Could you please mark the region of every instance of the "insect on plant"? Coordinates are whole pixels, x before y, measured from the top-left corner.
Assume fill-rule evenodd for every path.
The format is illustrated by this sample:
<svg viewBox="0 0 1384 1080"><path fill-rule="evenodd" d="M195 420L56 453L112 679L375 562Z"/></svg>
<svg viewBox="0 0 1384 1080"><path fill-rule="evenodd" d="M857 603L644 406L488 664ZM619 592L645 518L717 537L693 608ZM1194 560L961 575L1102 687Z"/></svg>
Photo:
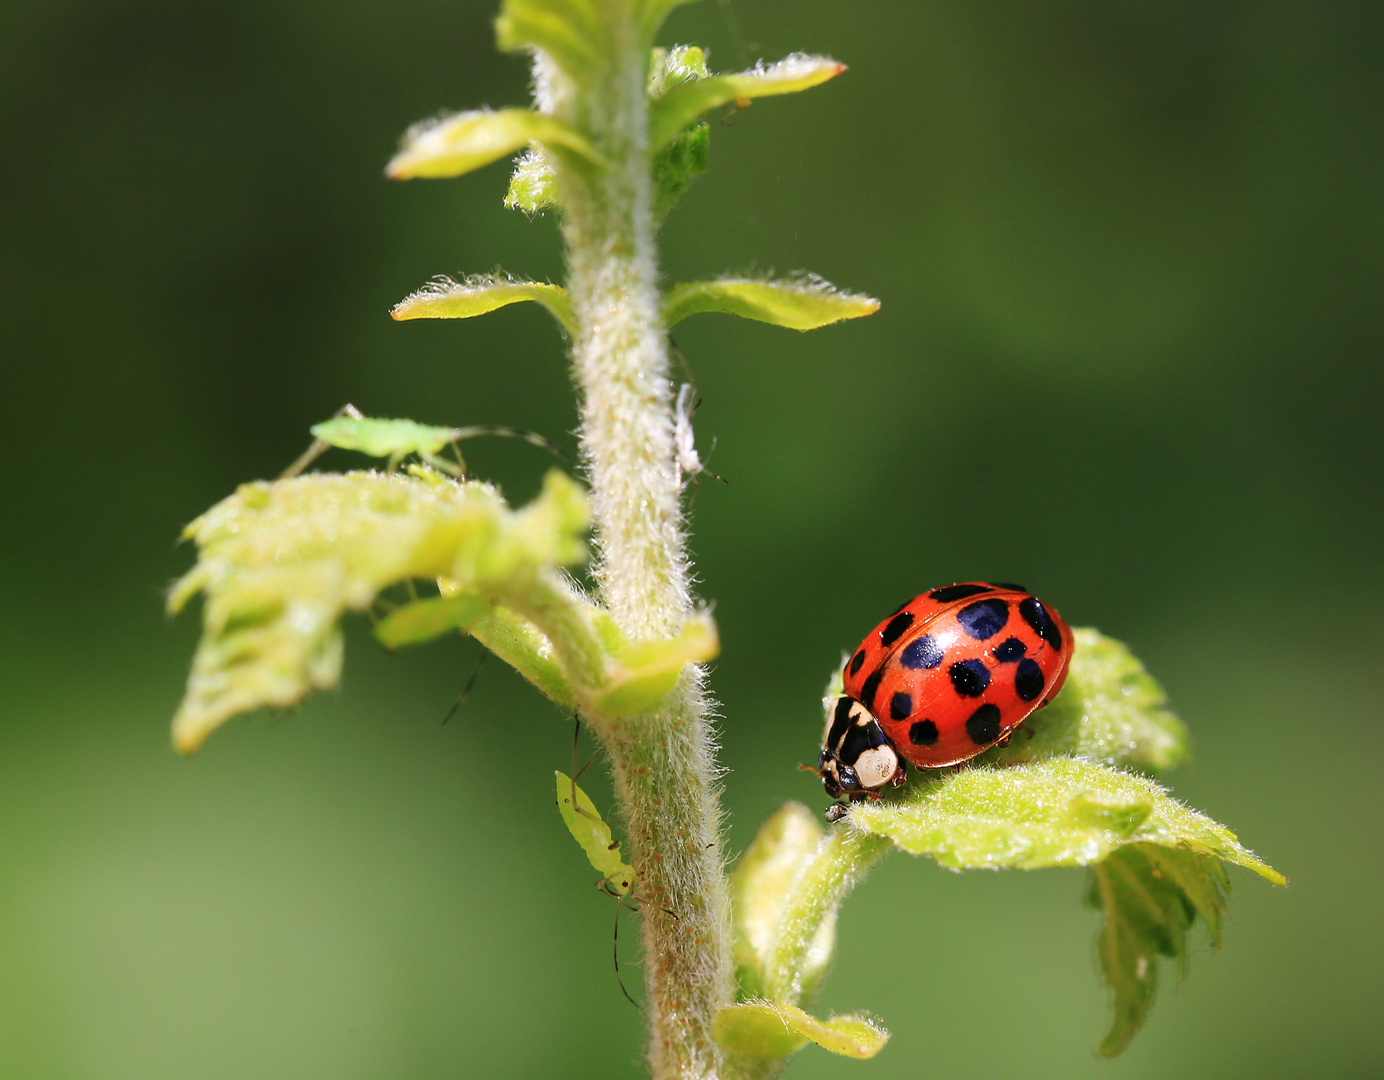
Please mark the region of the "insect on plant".
<svg viewBox="0 0 1384 1080"><path fill-rule="evenodd" d="M310 428L314 439L305 452L280 474L280 480L299 476L326 451L332 448L355 451L387 459L387 470L393 472L406 457L415 456L432 468L460 480L468 479L467 468L459 447L460 441L481 436L495 436L516 438L547 450L561 460L569 460L567 453L549 439L533 431L501 425L476 425L465 427L443 427L424 425L410 420L369 418L348 402L334 417ZM455 459L448 461L439 456L449 446Z"/></svg>
<svg viewBox="0 0 1384 1080"><path fill-rule="evenodd" d="M725 277L660 286L658 226L705 169L714 111L821 86L846 71L836 59L799 53L734 73L712 73L699 47L657 45L661 25L679 0L501 0L498 43L532 59L533 106L469 110L413 126L385 171L394 180L453 178L517 154L505 206L560 218L568 275L560 285L498 273L432 281L393 308L394 319L475 317L519 301L544 306L568 348L579 398L581 482L553 469L530 504L511 508L497 487L470 477L457 443L475 435L510 435L557 451L533 432L493 426L458 428L367 418L351 407L312 430L315 442L279 481L246 483L187 527L199 560L169 593L172 612L204 592L203 633L172 729L176 748L190 754L225 720L265 705L283 707L340 680L345 613L368 612L383 590L435 580L438 594L401 604L373 628L390 649L464 632L515 669L541 694L581 718L608 762L630 861L576 778L554 772L559 814L616 902L616 971L620 907L640 911L649 1069L655 1080L757 1080L779 1075L789 1057L810 1043L844 1057L870 1058L890 1035L868 1016L809 1013L833 952L838 908L873 865L893 850L927 857L952 870L1084 867L1101 924L1097 952L1114 1011L1100 1053L1118 1055L1141 1027L1154 1001L1160 958L1185 962L1194 921L1219 944L1232 862L1281 885L1285 880L1220 824L1175 800L1160 779L1186 756L1186 732L1157 683L1125 646L1091 629L1040 618L1028 593L974 582L974 598L929 594L898 610L828 679L822 714L801 718L804 745L827 725L819 773L833 794L861 794L828 822L794 801L773 814L727 873L708 663L721 651L709 604L697 598L683 482L709 472L695 447L693 381L673 390L670 331L685 318L719 312L802 331L873 314L880 302L803 272L782 278ZM386 458L389 471L301 475L328 446ZM1019 748L1002 744L1019 722L1032 734ZM591 557L590 590L570 574Z"/></svg>

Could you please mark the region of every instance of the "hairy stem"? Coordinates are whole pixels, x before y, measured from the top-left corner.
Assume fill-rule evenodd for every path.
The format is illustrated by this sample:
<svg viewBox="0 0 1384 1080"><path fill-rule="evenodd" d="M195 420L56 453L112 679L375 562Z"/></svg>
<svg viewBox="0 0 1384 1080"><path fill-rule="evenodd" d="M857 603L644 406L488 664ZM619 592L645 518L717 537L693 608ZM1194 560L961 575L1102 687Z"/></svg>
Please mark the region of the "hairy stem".
<svg viewBox="0 0 1384 1080"><path fill-rule="evenodd" d="M674 635L693 608L674 448L666 334L659 313L647 128L646 68L649 51L625 0L611 0L600 7L612 48L595 80L578 87L540 55L535 66L539 105L587 133L610 167L593 174L559 168L571 296L578 325L571 357L581 397L581 446L592 489L596 573L603 601L630 640ZM589 718L610 755L616 791L644 906L643 937L651 1067L655 1079L718 1076L720 1059L710 1033L714 1015L732 997L728 889L724 875L709 706L700 672L690 670L655 712L620 721Z"/></svg>

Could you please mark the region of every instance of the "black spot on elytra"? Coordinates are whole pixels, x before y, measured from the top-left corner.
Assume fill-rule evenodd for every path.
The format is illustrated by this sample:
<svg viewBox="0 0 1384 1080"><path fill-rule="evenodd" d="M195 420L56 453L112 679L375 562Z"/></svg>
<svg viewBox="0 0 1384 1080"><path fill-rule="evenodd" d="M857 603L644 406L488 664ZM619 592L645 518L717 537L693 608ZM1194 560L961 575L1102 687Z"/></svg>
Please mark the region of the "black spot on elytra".
<svg viewBox="0 0 1384 1080"><path fill-rule="evenodd" d="M850 710L854 702L850 698L842 696L838 700L835 707L832 723L826 741L826 745L833 748L838 747L842 738L851 724Z"/></svg>
<svg viewBox="0 0 1384 1080"><path fill-rule="evenodd" d="M936 668L943 660L943 650L932 635L928 634L916 639L903 648L899 655L899 662L903 667L915 670Z"/></svg>
<svg viewBox="0 0 1384 1080"><path fill-rule="evenodd" d="M983 584L965 583L939 588L927 594L929 598L945 604L971 596L992 591L992 586Z"/></svg>
<svg viewBox="0 0 1384 1080"><path fill-rule="evenodd" d="M986 640L996 634L1007 624L1009 616L1008 607L1005 601L998 599L988 599L974 602L961 609L957 614L957 620L968 635L977 640Z"/></svg>
<svg viewBox="0 0 1384 1080"><path fill-rule="evenodd" d="M974 659L953 663L949 670L951 681L957 693L965 697L979 697L990 684L990 673L982 661Z"/></svg>
<svg viewBox="0 0 1384 1080"><path fill-rule="evenodd" d="M999 737L1001 716L999 708L991 702L978 707L966 721L967 734L975 744L980 745L991 743Z"/></svg>
<svg viewBox="0 0 1384 1080"><path fill-rule="evenodd" d="M910 725L909 734L909 740L913 745L928 746L935 744L939 735L938 729L933 721L928 718Z"/></svg>
<svg viewBox="0 0 1384 1080"><path fill-rule="evenodd" d="M1055 649L1060 651L1062 647L1062 640L1060 631L1043 606L1036 598L1030 596L1019 603L1019 611L1024 620L1038 635Z"/></svg>
<svg viewBox="0 0 1384 1080"><path fill-rule="evenodd" d="M908 693L897 692L892 695L890 706L890 718L894 720L902 720L909 716L912 711L912 699Z"/></svg>
<svg viewBox="0 0 1384 1080"><path fill-rule="evenodd" d="M1020 661L1015 676L1015 688L1018 695L1023 701L1033 701L1043 692L1045 681L1043 673L1039 665L1033 660L1026 658Z"/></svg>
<svg viewBox="0 0 1384 1080"><path fill-rule="evenodd" d="M881 644L886 647L891 646L912 625L914 618L913 613L903 612L891 619L881 632Z"/></svg>
<svg viewBox="0 0 1384 1080"><path fill-rule="evenodd" d="M1009 663L1021 659L1026 653L1026 646L1019 638L1010 637L1003 642L992 651L992 656L1001 663Z"/></svg>
<svg viewBox="0 0 1384 1080"><path fill-rule="evenodd" d="M913 602L913 599L909 599L900 604L890 615L896 615L903 611L903 609Z"/></svg>
<svg viewBox="0 0 1384 1080"><path fill-rule="evenodd" d="M1026 593L1030 591L1024 586L1016 583L996 582L989 583L995 588Z"/></svg>
<svg viewBox="0 0 1384 1080"><path fill-rule="evenodd" d="M861 702L872 715L875 711L874 700L884 673L884 666L883 664L867 677L861 688Z"/></svg>
<svg viewBox="0 0 1384 1080"><path fill-rule="evenodd" d="M853 677L857 674L865 659L865 650L861 648L852 658L848 666L848 672L849 676Z"/></svg>

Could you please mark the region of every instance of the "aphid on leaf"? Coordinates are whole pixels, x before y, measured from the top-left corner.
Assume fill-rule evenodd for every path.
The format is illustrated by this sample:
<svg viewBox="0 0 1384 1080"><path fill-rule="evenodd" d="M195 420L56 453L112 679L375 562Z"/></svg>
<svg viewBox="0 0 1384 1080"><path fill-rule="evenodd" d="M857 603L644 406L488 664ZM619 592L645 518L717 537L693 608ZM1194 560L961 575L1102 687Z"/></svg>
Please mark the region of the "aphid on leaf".
<svg viewBox="0 0 1384 1080"><path fill-rule="evenodd" d="M281 474L281 479L297 476L330 447L351 450L388 459L388 470L393 471L406 456L415 455L432 468L462 480L467 478L467 470L458 445L461 440L479 436L501 436L518 438L545 449L565 460L568 456L561 448L543 436L528 430L499 425L476 425L458 428L423 425L411 420L368 418L348 402L333 418L310 428L314 440L307 450ZM456 461L448 461L439 456L450 445Z"/></svg>

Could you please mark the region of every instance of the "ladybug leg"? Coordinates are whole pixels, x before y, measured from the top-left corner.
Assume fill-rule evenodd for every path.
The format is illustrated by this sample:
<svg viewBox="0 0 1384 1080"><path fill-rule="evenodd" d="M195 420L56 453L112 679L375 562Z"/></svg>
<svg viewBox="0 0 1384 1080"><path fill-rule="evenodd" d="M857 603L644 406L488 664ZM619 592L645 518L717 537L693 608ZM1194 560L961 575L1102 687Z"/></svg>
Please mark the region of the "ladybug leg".
<svg viewBox="0 0 1384 1080"><path fill-rule="evenodd" d="M907 774L906 769L901 759L895 772L888 782L889 787L898 787L903 785L907 779Z"/></svg>
<svg viewBox="0 0 1384 1080"><path fill-rule="evenodd" d="M1012 732L1006 735L995 744L998 748L1003 748L1008 746L1012 736Z"/></svg>

